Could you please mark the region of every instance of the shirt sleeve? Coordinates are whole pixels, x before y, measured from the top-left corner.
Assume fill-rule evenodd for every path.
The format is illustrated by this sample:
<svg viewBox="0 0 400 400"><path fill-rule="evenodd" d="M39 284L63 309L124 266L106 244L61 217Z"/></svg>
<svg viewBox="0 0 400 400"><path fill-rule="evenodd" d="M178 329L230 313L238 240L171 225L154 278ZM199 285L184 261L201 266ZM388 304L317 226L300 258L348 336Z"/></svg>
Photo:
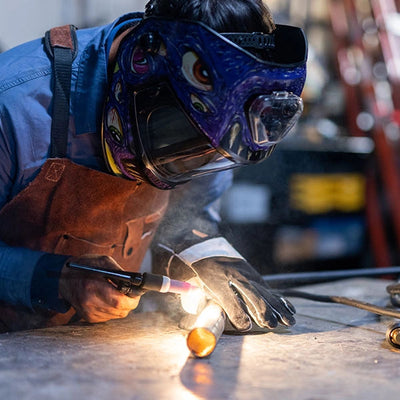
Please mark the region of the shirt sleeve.
<svg viewBox="0 0 400 400"><path fill-rule="evenodd" d="M0 242L0 300L7 304L22 306L33 308L37 307L47 309L64 312L68 309L66 303L58 298L58 282L60 273L66 257L60 256L54 256L41 252L19 247L12 247Z"/></svg>
<svg viewBox="0 0 400 400"><path fill-rule="evenodd" d="M65 301L59 298L59 281L62 268L69 257L65 256L45 253L40 257L35 265L31 281L31 288L30 295L33 308L34 307L51 310L63 313L68 311L70 305Z"/></svg>
<svg viewBox="0 0 400 400"><path fill-rule="evenodd" d="M1 243L0 250L0 300L8 304L32 307L31 300L31 281L34 269L37 262L42 255L40 252L35 252L22 248L10 247L3 243Z"/></svg>

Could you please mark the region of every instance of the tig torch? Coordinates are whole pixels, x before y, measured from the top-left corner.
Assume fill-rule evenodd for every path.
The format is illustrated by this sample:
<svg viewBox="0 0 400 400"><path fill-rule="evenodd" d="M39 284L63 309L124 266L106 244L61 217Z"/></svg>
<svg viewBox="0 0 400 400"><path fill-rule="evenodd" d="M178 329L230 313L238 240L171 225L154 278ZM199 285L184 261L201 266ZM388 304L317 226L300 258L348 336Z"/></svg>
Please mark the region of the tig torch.
<svg viewBox="0 0 400 400"><path fill-rule="evenodd" d="M70 268L99 274L110 281L115 285L116 289L130 297L136 297L140 291L155 291L163 293L174 293L181 294L188 293L193 290L198 290L197 287L187 282L171 279L167 276L149 273L130 272L122 270L115 270L79 264L71 262L66 265Z"/></svg>

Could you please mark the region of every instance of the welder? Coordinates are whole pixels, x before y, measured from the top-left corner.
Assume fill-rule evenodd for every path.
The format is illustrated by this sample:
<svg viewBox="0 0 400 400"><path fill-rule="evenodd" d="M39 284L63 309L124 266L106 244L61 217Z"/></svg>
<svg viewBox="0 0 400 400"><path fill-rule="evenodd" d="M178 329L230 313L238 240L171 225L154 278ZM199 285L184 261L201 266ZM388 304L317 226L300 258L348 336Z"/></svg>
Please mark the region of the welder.
<svg viewBox="0 0 400 400"><path fill-rule="evenodd" d="M3 331L65 324L77 318L93 323L124 317L137 306L141 292L132 297L126 296L105 280L91 273L68 268L70 262L117 270L138 271L146 254L152 250L153 270L183 281L193 278L206 294L222 307L233 327L240 331L250 330L253 324L269 329L281 324L289 326L295 323L293 306L282 297L271 292L256 271L219 233L218 199L232 182L232 168L263 161L297 121L302 111L301 95L306 75L307 43L301 28L274 24L268 8L259 0L150 0L144 13L128 13L107 26L83 29L66 26L50 30L44 37L21 45L0 55L0 319Z"/></svg>

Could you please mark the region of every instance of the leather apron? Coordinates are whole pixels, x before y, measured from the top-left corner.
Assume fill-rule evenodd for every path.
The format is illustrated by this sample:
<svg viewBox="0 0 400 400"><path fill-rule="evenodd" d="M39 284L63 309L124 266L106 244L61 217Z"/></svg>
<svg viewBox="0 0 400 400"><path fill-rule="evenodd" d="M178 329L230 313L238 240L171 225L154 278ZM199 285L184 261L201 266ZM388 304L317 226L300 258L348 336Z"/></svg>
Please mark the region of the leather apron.
<svg viewBox="0 0 400 400"><path fill-rule="evenodd" d="M169 191L160 190L146 183L137 183L78 165L65 158L48 159L35 179L0 211L0 239L10 246L18 246L60 255L77 256L88 254L108 255L113 257L125 270L138 271L159 223L167 208ZM73 314L73 310L65 314L33 312L23 308L0 304L0 321L11 330L26 329L67 323Z"/></svg>

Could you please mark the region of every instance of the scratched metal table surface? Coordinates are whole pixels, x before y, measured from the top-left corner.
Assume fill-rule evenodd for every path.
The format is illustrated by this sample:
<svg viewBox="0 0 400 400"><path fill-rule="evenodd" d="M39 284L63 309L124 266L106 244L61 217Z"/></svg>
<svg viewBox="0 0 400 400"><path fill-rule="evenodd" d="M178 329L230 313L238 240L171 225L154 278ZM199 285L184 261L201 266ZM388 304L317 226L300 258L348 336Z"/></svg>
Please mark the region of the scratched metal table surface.
<svg viewBox="0 0 400 400"><path fill-rule="evenodd" d="M397 399L400 391L400 352L392 349L385 343L386 327L394 320L387 318L381 319L364 311L344 306L310 302L305 300L292 299L298 311L296 326L286 331L237 335L223 335L211 357L204 359L196 359L190 356L186 346L186 332L178 327L175 314L171 317L154 308L154 300L147 300L150 305L122 320L94 325L83 324L4 334L0 334L0 399L27 399L31 400L64 399L254 399L316 400L321 399ZM374 302L383 305L387 300L385 288L388 281L357 279L307 287L311 291L323 294L345 295Z"/></svg>

